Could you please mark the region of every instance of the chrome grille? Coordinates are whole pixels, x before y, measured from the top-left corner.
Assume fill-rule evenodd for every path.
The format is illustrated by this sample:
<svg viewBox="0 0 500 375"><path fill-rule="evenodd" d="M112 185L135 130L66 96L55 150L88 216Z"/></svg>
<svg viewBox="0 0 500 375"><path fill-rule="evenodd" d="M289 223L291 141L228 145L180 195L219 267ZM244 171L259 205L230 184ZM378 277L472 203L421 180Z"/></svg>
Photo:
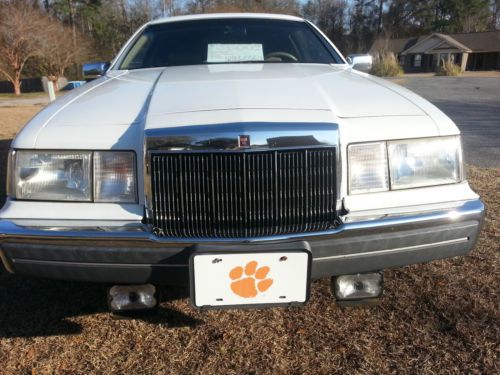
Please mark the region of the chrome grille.
<svg viewBox="0 0 500 375"><path fill-rule="evenodd" d="M151 223L156 234L161 236L191 238L245 238L270 236L284 234L320 231L335 227L336 220L336 152L334 147L325 148L292 150L215 152L211 153L177 152L151 153L152 203Z"/></svg>

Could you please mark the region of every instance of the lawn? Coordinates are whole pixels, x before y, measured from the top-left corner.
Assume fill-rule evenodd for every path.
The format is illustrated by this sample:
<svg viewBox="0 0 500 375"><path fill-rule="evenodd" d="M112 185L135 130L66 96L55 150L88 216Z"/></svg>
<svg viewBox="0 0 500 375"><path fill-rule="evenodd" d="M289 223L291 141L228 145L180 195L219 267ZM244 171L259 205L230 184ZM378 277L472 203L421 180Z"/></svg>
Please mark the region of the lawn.
<svg viewBox="0 0 500 375"><path fill-rule="evenodd" d="M500 170L468 167L470 182L486 203L488 211L485 225L476 248L469 256L385 271L386 292L381 305L368 309L340 309L333 301L327 278L313 282L311 302L304 308L199 312L191 307L186 290L174 288L165 290L159 314L132 320L114 320L106 310L105 286L89 284L25 279L0 271L0 373L5 374L44 374L155 373L280 374L383 373L414 374L461 373L474 374L499 374L500 310L499 214L500 198ZM0 108L0 141L1 167L0 186L4 186L5 156L9 141L25 120L41 107L18 108Z"/></svg>
<svg viewBox="0 0 500 375"><path fill-rule="evenodd" d="M23 93L19 96L14 95L16 94L10 93L0 93L0 100L3 99L14 99L39 98L44 98L48 96L48 94L44 92L33 92L31 93Z"/></svg>

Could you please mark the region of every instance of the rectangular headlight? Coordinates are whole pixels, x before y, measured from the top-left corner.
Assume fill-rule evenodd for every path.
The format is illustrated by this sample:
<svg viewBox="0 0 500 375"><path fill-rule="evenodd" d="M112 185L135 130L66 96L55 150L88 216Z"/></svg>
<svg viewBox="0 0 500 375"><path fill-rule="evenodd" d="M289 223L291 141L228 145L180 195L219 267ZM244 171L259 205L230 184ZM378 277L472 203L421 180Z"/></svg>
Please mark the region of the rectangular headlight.
<svg viewBox="0 0 500 375"><path fill-rule="evenodd" d="M11 152L9 160L9 172L8 195L21 200L59 201L70 201L124 203L137 203L136 169L135 152L101 151L97 152L85 151L38 151L18 150Z"/></svg>
<svg viewBox="0 0 500 375"><path fill-rule="evenodd" d="M15 152L14 171L12 178L14 185L12 189L17 199L58 201L92 201L91 170L91 152L76 152L20 151Z"/></svg>
<svg viewBox="0 0 500 375"><path fill-rule="evenodd" d="M97 202L109 202L132 203L136 203L136 189L135 156L134 152L124 152L100 151L94 153L94 200Z"/></svg>
<svg viewBox="0 0 500 375"><path fill-rule="evenodd" d="M386 142L372 142L374 143L357 144L349 145L348 150L349 191L350 194L368 193L385 191L389 190L389 185Z"/></svg>
<svg viewBox="0 0 500 375"><path fill-rule="evenodd" d="M387 142L389 158L390 168L391 190L455 183L461 181L462 177L461 164L461 148L460 139L457 135L450 137L446 137L392 141Z"/></svg>

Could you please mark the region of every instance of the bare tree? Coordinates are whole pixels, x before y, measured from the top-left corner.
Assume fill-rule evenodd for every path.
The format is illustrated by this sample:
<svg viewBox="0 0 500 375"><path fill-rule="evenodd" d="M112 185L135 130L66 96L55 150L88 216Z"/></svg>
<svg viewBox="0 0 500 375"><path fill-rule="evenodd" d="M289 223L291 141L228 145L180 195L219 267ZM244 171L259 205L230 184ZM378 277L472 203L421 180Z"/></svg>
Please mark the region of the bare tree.
<svg viewBox="0 0 500 375"><path fill-rule="evenodd" d="M206 13L209 8L209 7L213 6L215 2L212 0L189 0L187 4L188 12L193 13Z"/></svg>
<svg viewBox="0 0 500 375"><path fill-rule="evenodd" d="M492 0L491 9L491 22L490 29L493 30L499 30L500 28L500 0Z"/></svg>
<svg viewBox="0 0 500 375"><path fill-rule="evenodd" d="M31 58L40 54L44 33L49 22L48 18L35 9L29 4L25 2L9 2L1 6L0 13L0 75L11 82L14 88L15 95L21 95L21 75L27 61Z"/></svg>
<svg viewBox="0 0 500 375"><path fill-rule="evenodd" d="M66 71L70 66L82 63L89 55L90 48L88 43L79 35L75 33L74 43L72 38L68 38L68 34L72 32L71 28L53 20L45 31L46 37L43 41L39 55L36 59L39 71L47 77L53 83L56 90L58 90L58 84L59 78L63 77Z"/></svg>
<svg viewBox="0 0 500 375"><path fill-rule="evenodd" d="M298 0L189 0L186 4L186 9L188 13L199 13L222 12L268 12L292 14L299 14L300 5Z"/></svg>

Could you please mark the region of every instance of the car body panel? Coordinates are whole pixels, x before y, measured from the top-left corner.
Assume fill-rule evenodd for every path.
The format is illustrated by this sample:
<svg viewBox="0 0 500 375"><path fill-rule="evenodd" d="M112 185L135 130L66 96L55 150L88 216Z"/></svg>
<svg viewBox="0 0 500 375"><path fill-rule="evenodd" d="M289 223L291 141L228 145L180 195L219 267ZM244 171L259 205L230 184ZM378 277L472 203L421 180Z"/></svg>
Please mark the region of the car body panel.
<svg viewBox="0 0 500 375"><path fill-rule="evenodd" d="M342 69L326 65L292 64L247 65L197 66L117 72L88 84L51 104L31 120L14 142L13 148L54 148L53 144L63 139L71 141L71 148L82 149L95 146L94 129L104 132L98 140L104 148L112 148L129 127L149 128L179 126L174 117L182 118L181 125L202 125L220 122L218 110L228 123L241 121L240 111L255 110L253 121L269 121L266 113L259 118L256 113L263 110L280 112L275 114L276 121L295 121L298 112L306 111L299 121L303 121L312 111L325 111L324 118L340 123L339 119L368 117L373 118L371 122L380 132L389 133L380 128L385 123L374 118L390 116L398 117L417 116L428 117L425 111L432 112L433 116L443 117L439 110L413 94L349 69ZM457 134L457 129L449 119L443 122L433 121L440 134ZM121 142L116 147L136 149L126 142ZM409 127L402 118L400 127ZM429 133L426 127L422 132L422 136ZM209 117L206 113L199 117L199 112L210 112ZM66 132L74 135L68 138ZM146 101L151 94L151 102Z"/></svg>

